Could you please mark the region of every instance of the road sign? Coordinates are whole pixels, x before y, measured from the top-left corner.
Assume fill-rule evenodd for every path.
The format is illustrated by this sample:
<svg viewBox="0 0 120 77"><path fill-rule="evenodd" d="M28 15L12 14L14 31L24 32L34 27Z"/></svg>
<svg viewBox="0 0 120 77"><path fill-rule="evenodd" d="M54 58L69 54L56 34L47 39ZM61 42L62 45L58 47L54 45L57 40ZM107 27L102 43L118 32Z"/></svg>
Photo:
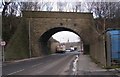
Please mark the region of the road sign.
<svg viewBox="0 0 120 77"><path fill-rule="evenodd" d="M5 41L1 41L0 44L1 46L5 46L6 44L6 42Z"/></svg>

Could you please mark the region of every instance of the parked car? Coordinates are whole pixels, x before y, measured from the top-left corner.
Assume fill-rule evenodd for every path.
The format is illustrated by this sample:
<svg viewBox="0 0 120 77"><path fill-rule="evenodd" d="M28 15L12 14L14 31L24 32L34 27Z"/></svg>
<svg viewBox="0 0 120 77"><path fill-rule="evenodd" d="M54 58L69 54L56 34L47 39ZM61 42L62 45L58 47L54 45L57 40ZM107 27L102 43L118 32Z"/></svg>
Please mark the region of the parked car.
<svg viewBox="0 0 120 77"><path fill-rule="evenodd" d="M56 52L57 53L65 53L66 49L65 45L59 45L58 47L57 45Z"/></svg>
<svg viewBox="0 0 120 77"><path fill-rule="evenodd" d="M71 52L74 51L74 47L69 48L71 49Z"/></svg>
<svg viewBox="0 0 120 77"><path fill-rule="evenodd" d="M67 52L70 52L72 50L70 49L66 49Z"/></svg>

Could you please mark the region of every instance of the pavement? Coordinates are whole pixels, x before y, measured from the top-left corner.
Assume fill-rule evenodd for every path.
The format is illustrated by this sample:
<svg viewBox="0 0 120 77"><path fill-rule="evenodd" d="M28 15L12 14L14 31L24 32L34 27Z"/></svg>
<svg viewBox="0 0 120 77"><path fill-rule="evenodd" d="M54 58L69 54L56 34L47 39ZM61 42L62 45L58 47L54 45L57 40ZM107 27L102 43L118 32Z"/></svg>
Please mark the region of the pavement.
<svg viewBox="0 0 120 77"><path fill-rule="evenodd" d="M79 72L80 71L84 71L82 70L87 71L92 71L90 72L95 71L105 71L107 70L103 69L92 61L89 56L90 55L81 55L79 56L78 67Z"/></svg>
<svg viewBox="0 0 120 77"><path fill-rule="evenodd" d="M93 62L89 55L84 55L80 54L78 61L78 67L77 74L80 75L112 75L110 76L115 75L120 76L120 73L117 71L113 69L107 70L108 69L104 69L99 66L95 63Z"/></svg>

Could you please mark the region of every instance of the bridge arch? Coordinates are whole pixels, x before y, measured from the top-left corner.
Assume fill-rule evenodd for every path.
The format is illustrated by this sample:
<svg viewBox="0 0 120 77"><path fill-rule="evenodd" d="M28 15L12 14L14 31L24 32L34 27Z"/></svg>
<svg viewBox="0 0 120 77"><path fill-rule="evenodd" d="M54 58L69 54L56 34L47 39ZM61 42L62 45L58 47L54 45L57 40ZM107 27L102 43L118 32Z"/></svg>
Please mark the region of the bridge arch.
<svg viewBox="0 0 120 77"><path fill-rule="evenodd" d="M42 35L40 38L40 41L45 41L49 40L50 37L54 34L61 31L69 31L74 33L80 37L81 37L80 34L79 34L75 31L71 29L64 27L57 27L50 29L43 34Z"/></svg>
<svg viewBox="0 0 120 77"><path fill-rule="evenodd" d="M39 48L42 48L42 52L46 54L49 50L47 48L47 43L48 41L52 36L53 35L58 32L63 31L69 31L74 33L80 37L81 38L80 34L79 34L75 31L71 29L64 27L57 27L50 29L41 35L41 36L39 40L39 41L41 47ZM81 39L81 41L85 42L84 41L84 40Z"/></svg>

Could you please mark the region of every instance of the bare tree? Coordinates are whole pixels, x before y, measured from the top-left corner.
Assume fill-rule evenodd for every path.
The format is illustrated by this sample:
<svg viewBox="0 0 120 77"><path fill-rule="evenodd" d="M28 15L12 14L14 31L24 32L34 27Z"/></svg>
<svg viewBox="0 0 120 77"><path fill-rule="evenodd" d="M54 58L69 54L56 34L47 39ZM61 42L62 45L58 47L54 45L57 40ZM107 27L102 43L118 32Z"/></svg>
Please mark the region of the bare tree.
<svg viewBox="0 0 120 77"><path fill-rule="evenodd" d="M8 8L8 7L11 2L2 2L3 7L2 16L8 15L7 14L7 12L6 12Z"/></svg>
<svg viewBox="0 0 120 77"><path fill-rule="evenodd" d="M19 3L20 4L19 2L2 2L3 7L2 14L4 16L14 15L15 16L20 12L18 7L20 7Z"/></svg>
<svg viewBox="0 0 120 77"><path fill-rule="evenodd" d="M93 12L96 16L96 17L101 18L114 18L119 16L119 13L118 15L120 8L120 2L87 2L86 5L86 7L89 12Z"/></svg>
<svg viewBox="0 0 120 77"><path fill-rule="evenodd" d="M53 2L46 2L45 7L46 7L46 11L51 11L53 8Z"/></svg>
<svg viewBox="0 0 120 77"><path fill-rule="evenodd" d="M37 7L37 3L35 2L36 3L32 2L21 2L21 10L33 10L37 8L36 5Z"/></svg>
<svg viewBox="0 0 120 77"><path fill-rule="evenodd" d="M58 11L64 11L64 7L66 7L66 3L64 2L57 2L57 7Z"/></svg>
<svg viewBox="0 0 120 77"><path fill-rule="evenodd" d="M81 2L76 2L76 12L81 12Z"/></svg>

